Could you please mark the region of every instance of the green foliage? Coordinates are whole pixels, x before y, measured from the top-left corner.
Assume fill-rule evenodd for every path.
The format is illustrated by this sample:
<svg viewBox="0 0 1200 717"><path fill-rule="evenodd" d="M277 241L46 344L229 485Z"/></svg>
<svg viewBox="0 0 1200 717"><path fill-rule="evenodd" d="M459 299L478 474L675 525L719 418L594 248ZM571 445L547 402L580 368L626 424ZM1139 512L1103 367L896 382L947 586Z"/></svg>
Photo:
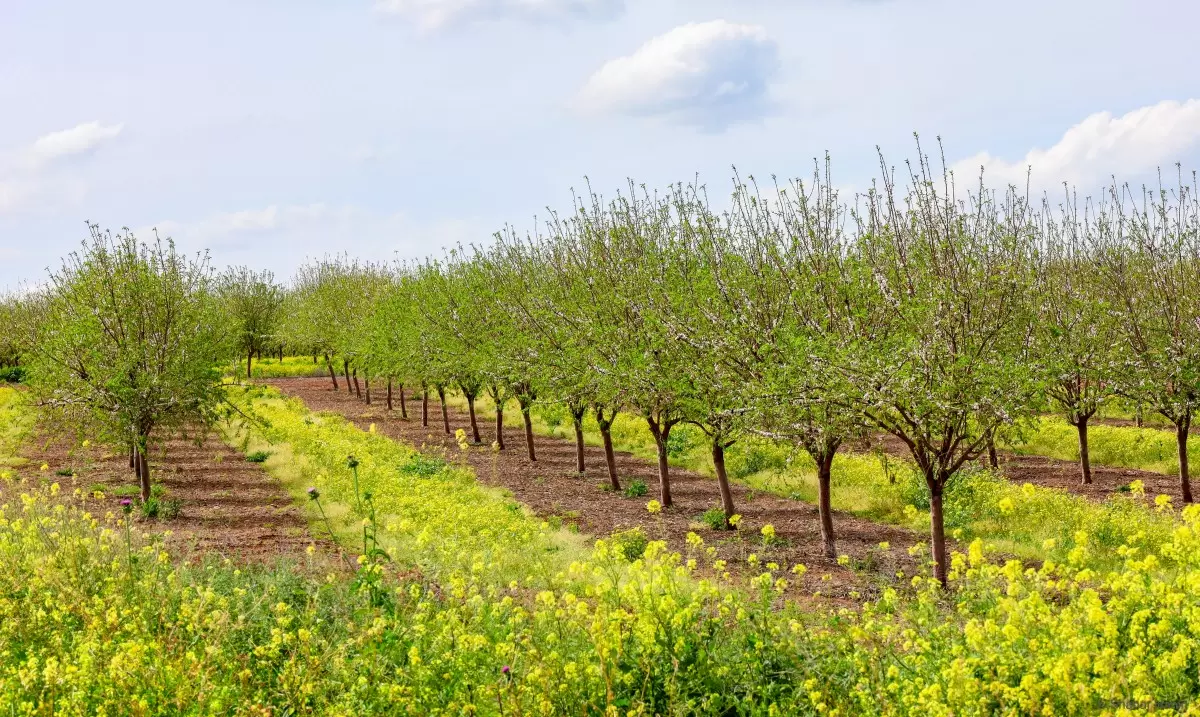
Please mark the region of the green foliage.
<svg viewBox="0 0 1200 717"><path fill-rule="evenodd" d="M729 527L724 510L720 508L712 508L707 510L699 516L699 520L713 530L723 530Z"/></svg>
<svg viewBox="0 0 1200 717"><path fill-rule="evenodd" d="M0 367L0 383L20 383L24 380L26 373L25 367L21 366L9 366L5 367Z"/></svg>
<svg viewBox="0 0 1200 717"><path fill-rule="evenodd" d="M634 498L642 497L648 494L648 488L645 482L640 480L633 480L626 486L623 492L626 497Z"/></svg>
<svg viewBox="0 0 1200 717"><path fill-rule="evenodd" d="M614 548L625 560L632 561L642 558L646 551L649 541L641 527L637 527L613 533L610 537Z"/></svg>
<svg viewBox="0 0 1200 717"><path fill-rule="evenodd" d="M271 456L270 452L263 450L257 450L246 455L246 461L253 463L263 463Z"/></svg>

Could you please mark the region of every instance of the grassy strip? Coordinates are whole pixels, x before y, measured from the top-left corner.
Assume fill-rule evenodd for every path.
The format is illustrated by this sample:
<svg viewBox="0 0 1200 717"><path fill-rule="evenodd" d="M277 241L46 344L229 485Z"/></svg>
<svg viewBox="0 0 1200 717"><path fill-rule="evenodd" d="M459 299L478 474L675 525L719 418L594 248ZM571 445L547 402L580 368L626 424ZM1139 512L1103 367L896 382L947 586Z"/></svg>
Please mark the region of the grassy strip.
<svg viewBox="0 0 1200 717"><path fill-rule="evenodd" d="M262 379L313 377L328 376L328 369L323 359L314 364L311 357L297 356L288 356L281 360L273 358L256 359L252 363L251 369L252 379ZM225 368L226 375L237 378L245 378L246 372L245 358L231 364Z"/></svg>
<svg viewBox="0 0 1200 717"><path fill-rule="evenodd" d="M0 468L22 466L26 461L17 455L19 447L33 428L35 416L23 393L12 387L0 385Z"/></svg>
<svg viewBox="0 0 1200 717"><path fill-rule="evenodd" d="M1089 453L1092 464L1097 465L1130 468L1171 475L1177 473L1179 466L1174 432L1152 427L1140 428L1128 426L1090 425L1089 430ZM1016 452L1049 457L1067 461L1079 461L1078 431L1059 416L1046 416L1037 420L1031 430L1008 447ZM1189 441L1188 454L1191 465L1200 459L1200 441Z"/></svg>
<svg viewBox="0 0 1200 717"><path fill-rule="evenodd" d="M1100 570L1119 564L1122 559L1115 551L1124 544L1155 553L1168 541L1177 522L1172 511L1148 509L1137 496L1120 496L1100 504L1064 491L1029 485L1018 486L987 470L971 467L949 484L945 499L946 528L955 539L967 542L980 539L988 552L1001 552L1032 561L1063 560L1083 541L1103 547L1089 554L1089 568ZM928 532L928 498L924 483L911 462L880 454L838 454L833 465L832 502L834 509L875 521ZM745 438L727 452L727 468L731 478L757 490L810 503L817 503L816 467L806 454L789 446L756 438ZM669 447L671 464L710 476L714 475L705 435L697 428L685 425L674 428ZM632 414L621 414L613 425L614 446L649 461L656 460L656 446L644 420ZM532 416L536 434L573 439L571 417L562 406L538 406ZM585 443L601 446L601 436L593 417L585 420ZM482 417L494 417L494 406L482 399L476 403ZM522 426L520 412L506 411L506 425ZM454 397L455 405L466 410L463 398Z"/></svg>

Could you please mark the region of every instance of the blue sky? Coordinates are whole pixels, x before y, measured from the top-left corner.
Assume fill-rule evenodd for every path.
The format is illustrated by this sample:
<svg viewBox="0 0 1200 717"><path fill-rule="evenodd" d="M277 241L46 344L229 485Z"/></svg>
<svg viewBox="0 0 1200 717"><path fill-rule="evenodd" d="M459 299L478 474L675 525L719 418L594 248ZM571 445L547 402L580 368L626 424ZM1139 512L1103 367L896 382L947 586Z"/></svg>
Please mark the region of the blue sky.
<svg viewBox="0 0 1200 717"><path fill-rule="evenodd" d="M1065 179L1091 191L1111 175L1142 182L1161 164L1200 168L1200 81L1193 50L1200 5L1182 0L965 2L952 0L235 0L194 3L6 0L0 10L0 252L0 289L40 278L87 235L84 221L170 235L187 251L208 248L216 265L247 264L286 277L305 257L345 251L369 259L423 256L455 242L483 242L506 222L525 228L548 207L565 208L585 177L609 195L631 178L653 187L698 176L719 196L728 187L731 165L762 178L807 175L815 157L831 151L838 183L863 188L877 170L876 144L896 163L913 153L914 130L930 145L941 134L949 163L973 175L983 163L997 183L1020 179L1032 161L1037 184L1050 187Z"/></svg>

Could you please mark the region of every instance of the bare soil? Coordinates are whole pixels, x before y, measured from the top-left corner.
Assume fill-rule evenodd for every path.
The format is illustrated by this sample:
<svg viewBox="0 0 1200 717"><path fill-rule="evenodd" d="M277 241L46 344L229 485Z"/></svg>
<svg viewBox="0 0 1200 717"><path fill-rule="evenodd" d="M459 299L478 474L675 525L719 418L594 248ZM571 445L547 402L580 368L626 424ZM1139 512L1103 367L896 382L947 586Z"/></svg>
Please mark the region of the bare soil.
<svg viewBox="0 0 1200 717"><path fill-rule="evenodd" d="M1162 494L1170 495L1177 506L1183 498L1178 477L1144 470L1103 466L1091 464L1092 484L1083 484L1081 469L1077 462L999 450L998 457L1001 472L1011 481L1018 484L1029 483L1039 486L1060 489L1095 500L1102 501L1124 492L1120 489L1136 479L1144 483L1147 502L1152 503L1155 496ZM889 434L877 434L855 449L863 450L879 447L890 455L910 459L912 454L901 440Z"/></svg>
<svg viewBox="0 0 1200 717"><path fill-rule="evenodd" d="M846 513L834 513L838 553L851 558L854 571L824 557L816 506L753 491L736 484L732 486L737 512L744 517L738 532L716 531L698 521L700 514L721 504L717 481L706 476L675 468L671 472L671 488L674 505L657 516L649 515L645 504L658 496L657 466L627 453L617 452L618 473L623 487L639 479L651 489L645 497L631 498L605 489L608 481L603 448L588 446L585 451L585 475L577 474L574 441L535 436L536 462L528 461L523 430L507 426L505 433L506 450L498 452L489 447L495 438L494 414L479 412L477 417L483 442L464 451L457 446L453 430L470 430L468 413L450 407L451 434L445 433L436 394L430 400L430 426L421 426L419 396L408 396L409 419L401 419L398 390L390 413L378 398L369 406L344 389L334 392L329 379L299 378L266 381L289 395L301 398L311 410L338 413L365 430L372 422L381 434L469 464L483 484L504 488L543 519L558 519L584 533L599 537L640 525L651 539L665 538L672 549L686 554L686 533L697 532L736 570L753 553L764 563L772 560L785 569L803 562L810 571L792 587L809 595L818 591L823 599L852 598L852 591L867 597L876 593L882 584L895 581L898 569L911 576L918 566L903 548L926 541L926 536L899 527L877 524ZM760 531L768 523L774 526L780 544L764 547ZM882 541L893 546L886 552L878 548Z"/></svg>
<svg viewBox="0 0 1200 717"><path fill-rule="evenodd" d="M227 558L241 564L273 562L303 557L309 544L317 543L325 557L336 555L337 547L312 535L304 515L283 488L261 465L249 462L214 435L202 443L177 437L153 443L149 455L153 483L163 486L165 501L179 501L179 514L169 519L144 517L136 506L131 514L141 529L166 535L166 545L187 560L210 554ZM120 516L122 497L131 497L137 506L136 480L128 464L128 456L97 447L83 448L76 440L40 431L22 454L30 462L16 471L18 475L59 483L67 497L79 488L90 511L102 517L107 511ZM102 491L104 498L94 498L93 491ZM58 471L69 471L72 475L57 475ZM42 464L49 465L46 471L39 470Z"/></svg>

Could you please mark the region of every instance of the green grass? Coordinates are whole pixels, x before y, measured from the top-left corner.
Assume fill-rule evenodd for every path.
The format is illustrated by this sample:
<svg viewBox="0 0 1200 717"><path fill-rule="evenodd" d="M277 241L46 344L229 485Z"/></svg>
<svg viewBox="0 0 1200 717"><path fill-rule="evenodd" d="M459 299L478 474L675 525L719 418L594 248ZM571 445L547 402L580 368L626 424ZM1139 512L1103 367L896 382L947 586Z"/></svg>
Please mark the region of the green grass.
<svg viewBox="0 0 1200 717"><path fill-rule="evenodd" d="M1126 426L1090 425L1089 430L1089 455L1093 465L1129 468L1171 475L1178 472L1178 458L1174 432L1151 427L1145 428ZM1076 429L1060 417L1049 416L1038 419L1031 430L1008 447L1015 452L1072 461L1079 461L1078 435ZM1189 440L1188 453L1192 466L1200 459L1200 441Z"/></svg>
<svg viewBox="0 0 1200 717"><path fill-rule="evenodd" d="M281 361L275 358L269 358L257 359L252 362L251 372L254 379L263 379L328 376L328 370L323 357L314 365L311 356L288 356ZM232 363L224 369L227 376L237 378L246 378L246 365L244 357L240 362Z"/></svg>
<svg viewBox="0 0 1200 717"><path fill-rule="evenodd" d="M22 392L12 387L0 385L0 468L21 466L25 464L26 460L18 456L20 446L32 430L35 420L35 414L26 397Z"/></svg>

